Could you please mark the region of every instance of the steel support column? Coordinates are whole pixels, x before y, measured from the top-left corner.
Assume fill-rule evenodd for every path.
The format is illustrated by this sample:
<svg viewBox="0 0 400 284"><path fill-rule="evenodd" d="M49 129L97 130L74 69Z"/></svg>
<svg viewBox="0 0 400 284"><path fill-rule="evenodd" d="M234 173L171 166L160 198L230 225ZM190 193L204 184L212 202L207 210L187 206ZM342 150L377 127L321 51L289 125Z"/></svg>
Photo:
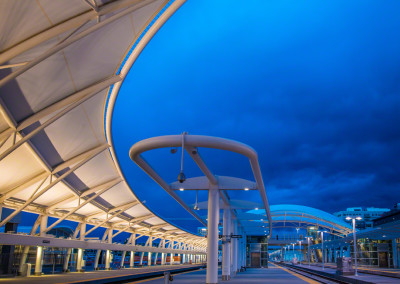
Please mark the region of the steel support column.
<svg viewBox="0 0 400 284"><path fill-rule="evenodd" d="M106 250L106 255L105 266L105 270L111 270L110 266L111 258L111 254L110 250ZM111 227L110 230L108 232L108 243L112 243L113 230Z"/></svg>
<svg viewBox="0 0 400 284"><path fill-rule="evenodd" d="M219 191L217 186L211 185L208 194L208 221L207 226L208 230L207 241L207 245L208 249L207 254L207 264L206 283L211 284L218 283L218 246L219 234L218 230L219 218Z"/></svg>
<svg viewBox="0 0 400 284"><path fill-rule="evenodd" d="M223 232L222 255L222 281L226 281L230 279L231 271L231 241L230 236L232 231L231 230L231 209L228 207L223 210Z"/></svg>
<svg viewBox="0 0 400 284"><path fill-rule="evenodd" d="M231 242L232 252L232 264L233 270L230 272L235 276L236 276L238 269L238 239L234 238ZM233 219L232 222L233 226L232 230L234 235L236 235L238 234L238 230L237 225L238 227L237 220L238 219Z"/></svg>
<svg viewBox="0 0 400 284"><path fill-rule="evenodd" d="M36 253L36 258L34 274L35 276L39 276L42 275L42 271L43 255L43 247L38 245Z"/></svg>

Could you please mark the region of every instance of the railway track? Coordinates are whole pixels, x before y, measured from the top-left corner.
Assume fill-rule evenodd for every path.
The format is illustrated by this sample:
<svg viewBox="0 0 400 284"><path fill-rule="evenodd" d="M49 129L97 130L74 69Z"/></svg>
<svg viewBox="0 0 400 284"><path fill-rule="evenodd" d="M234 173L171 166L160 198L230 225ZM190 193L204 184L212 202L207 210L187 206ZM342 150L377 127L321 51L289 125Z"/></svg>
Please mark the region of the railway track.
<svg viewBox="0 0 400 284"><path fill-rule="evenodd" d="M328 273L322 273L318 271L315 271L294 266L280 263L273 262L274 265L284 268L288 270L296 273L312 280L319 282L319 283L330 284L336 283L351 284L357 283L358 284L369 284L374 282L369 282L360 280L356 280L351 278L339 277L342 279L339 279L333 275L329 275Z"/></svg>

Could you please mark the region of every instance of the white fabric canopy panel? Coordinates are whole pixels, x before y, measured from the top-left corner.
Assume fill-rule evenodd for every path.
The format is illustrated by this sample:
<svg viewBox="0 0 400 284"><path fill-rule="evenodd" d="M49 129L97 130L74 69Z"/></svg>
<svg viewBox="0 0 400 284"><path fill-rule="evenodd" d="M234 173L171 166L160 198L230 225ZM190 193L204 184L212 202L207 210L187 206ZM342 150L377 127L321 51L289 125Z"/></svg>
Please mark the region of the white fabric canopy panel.
<svg viewBox="0 0 400 284"><path fill-rule="evenodd" d="M96 10L83 0L60 1L46 0L31 1L19 0L6 0L0 2L0 103L0 199L3 207L42 214L46 212L50 216L96 225L117 229L132 225L130 231L141 229L171 236L186 233L185 238L203 240L200 236L188 234L158 217L138 201L132 190L126 182L112 155L112 144L106 136L104 127L107 97L113 84L122 82L127 72L120 75L118 70L131 49L139 39L143 42L141 49L153 35L139 37L152 20L156 18L160 26L185 1L177 1L175 7L165 0L118 0L112 1L96 0ZM168 230L175 231L168 235Z"/></svg>

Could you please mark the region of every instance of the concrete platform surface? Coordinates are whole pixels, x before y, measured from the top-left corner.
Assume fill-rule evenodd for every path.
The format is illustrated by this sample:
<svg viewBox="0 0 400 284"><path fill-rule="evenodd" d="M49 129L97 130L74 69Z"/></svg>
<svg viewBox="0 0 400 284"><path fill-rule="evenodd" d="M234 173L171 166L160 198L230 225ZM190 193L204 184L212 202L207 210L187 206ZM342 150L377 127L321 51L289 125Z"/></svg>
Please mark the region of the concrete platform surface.
<svg viewBox="0 0 400 284"><path fill-rule="evenodd" d="M389 284L396 283L400 283L400 279L389 277L377 275L362 273L360 269L359 271L359 275L357 276L345 276L347 277L359 280L375 283ZM330 266L326 267L323 271L322 266L318 266L312 265L311 266L305 265L296 265L296 266L314 270L319 271L328 272L326 273L336 274L336 267L335 267Z"/></svg>
<svg viewBox="0 0 400 284"><path fill-rule="evenodd" d="M91 281L100 283L108 278L109 279L113 279L126 276L131 275L147 274L155 272L197 267L201 265L164 265L162 266L155 266L139 268L129 268L125 269L104 271L105 270L97 271L85 272L83 273L75 272L59 274L25 277L5 278L1 278L0 281L1 284L6 283L14 283L12 284L21 283L43 284L64 283L80 283L84 281Z"/></svg>
<svg viewBox="0 0 400 284"><path fill-rule="evenodd" d="M243 283L247 284L256 283L264 283L285 284L289 283L292 284L302 284L306 283L315 284L319 283L319 282L306 278L300 275L281 268L272 264L270 264L269 268L250 268L245 272L240 273L235 277L228 281L221 281L221 271L219 271L219 283ZM206 270L204 269L193 272L183 273L178 275L174 275L174 280L170 283L193 284L202 284L206 283ZM161 277L153 280L148 280L132 282L131 283L161 284L165 281L165 280Z"/></svg>
<svg viewBox="0 0 400 284"><path fill-rule="evenodd" d="M376 274L381 274L384 276L388 276L399 277L400 279L400 269L390 268L385 268L362 266L364 265L360 266L358 266L358 271L361 272ZM324 266L331 268L336 269L336 264L334 263L328 263ZM320 266L321 268L322 264L317 263L319 264L310 264L313 266ZM354 264L353 267L354 269Z"/></svg>

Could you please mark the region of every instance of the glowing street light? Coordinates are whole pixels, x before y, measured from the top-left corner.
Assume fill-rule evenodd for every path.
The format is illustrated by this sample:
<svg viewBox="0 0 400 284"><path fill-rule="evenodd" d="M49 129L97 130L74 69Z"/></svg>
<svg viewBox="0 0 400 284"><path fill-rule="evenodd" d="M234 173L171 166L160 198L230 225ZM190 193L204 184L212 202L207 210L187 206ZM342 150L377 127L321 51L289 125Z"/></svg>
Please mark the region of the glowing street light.
<svg viewBox="0 0 400 284"><path fill-rule="evenodd" d="M352 218L348 216L347 215L346 220L352 220L353 228L353 235L354 251L355 269L355 276L358 276L357 269L357 250L356 235L355 224L356 220L361 220L363 219L359 216L354 218Z"/></svg>

